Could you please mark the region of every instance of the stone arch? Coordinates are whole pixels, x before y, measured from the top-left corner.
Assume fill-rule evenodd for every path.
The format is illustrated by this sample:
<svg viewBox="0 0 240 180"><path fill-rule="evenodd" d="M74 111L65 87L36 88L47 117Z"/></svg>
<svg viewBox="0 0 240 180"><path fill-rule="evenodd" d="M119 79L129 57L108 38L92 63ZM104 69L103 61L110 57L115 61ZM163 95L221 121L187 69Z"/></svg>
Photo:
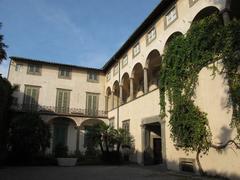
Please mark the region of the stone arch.
<svg viewBox="0 0 240 180"><path fill-rule="evenodd" d="M54 147L59 144L60 144L64 145L68 147L69 152L74 152L76 149L76 145L75 141L77 136L76 128L77 130L77 123L72 119L68 117L55 117L49 121L48 122L52 127L52 150L54 150Z"/></svg>
<svg viewBox="0 0 240 180"><path fill-rule="evenodd" d="M136 63L132 71L133 85L133 98L134 98L138 97L142 95L144 90L144 80L143 67L141 63Z"/></svg>
<svg viewBox="0 0 240 180"><path fill-rule="evenodd" d="M124 104L130 100L129 97L130 99L130 78L128 73L124 73L121 79L122 91L122 103Z"/></svg>
<svg viewBox="0 0 240 180"><path fill-rule="evenodd" d="M112 92L113 90L112 94L113 92L113 109L117 107L118 107L119 103L120 89L119 82L116 80L113 85Z"/></svg>
<svg viewBox="0 0 240 180"><path fill-rule="evenodd" d="M109 111L112 109L111 98L111 96L112 92L110 87L109 86L106 90L106 110Z"/></svg>
<svg viewBox="0 0 240 180"><path fill-rule="evenodd" d="M82 129L82 130L87 128L88 127L93 126L99 124L106 123L104 121L100 119L96 119L92 118L93 119L87 119L83 121L80 125L80 129Z"/></svg>
<svg viewBox="0 0 240 180"><path fill-rule="evenodd" d="M192 21L192 24L201 20L202 19L215 13L220 13L219 9L217 7L213 6L209 6L207 7L206 7L199 11L195 16Z"/></svg>
<svg viewBox="0 0 240 180"><path fill-rule="evenodd" d="M160 76L160 72L162 59L160 54L158 50L154 49L149 54L146 61L146 66L148 74L147 76L148 82L148 90L150 91L154 89L158 88L160 81L159 83Z"/></svg>
<svg viewBox="0 0 240 180"><path fill-rule="evenodd" d="M165 52L168 46L172 40L179 36L183 36L183 33L179 31L175 31L177 32L172 33L167 39L164 46L164 50Z"/></svg>

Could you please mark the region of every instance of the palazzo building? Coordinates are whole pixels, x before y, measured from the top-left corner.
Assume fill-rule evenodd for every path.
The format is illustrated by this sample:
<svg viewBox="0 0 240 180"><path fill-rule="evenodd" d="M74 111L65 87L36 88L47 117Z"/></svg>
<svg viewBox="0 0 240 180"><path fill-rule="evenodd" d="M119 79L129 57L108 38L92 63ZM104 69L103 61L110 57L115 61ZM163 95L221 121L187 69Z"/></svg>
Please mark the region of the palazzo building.
<svg viewBox="0 0 240 180"><path fill-rule="evenodd" d="M11 57L8 79L13 85L18 85L18 90L14 94L15 106L19 112L26 112L30 110L34 110L40 113L43 120L51 125L52 136L50 152L56 143L60 142L68 145L70 151L84 151L84 134L88 127L98 123L106 123L118 128L122 127L130 131L135 139L135 148L131 156L131 160L141 164L161 164L172 170L180 170L191 169L194 173L198 171L194 153L187 154L183 151L176 149L170 137L169 116L163 119L159 117L160 111L159 73L161 69L161 63L166 45L176 36L186 33L193 23L214 13L219 13L226 24L231 18L240 18L240 8L238 0L162 0L159 4L145 20L101 69L79 66L19 57ZM196 91L196 103L207 115L215 144L222 143L236 136L236 131L230 127L231 117L231 111L224 106L228 96L226 92L228 87L222 76L218 74L213 80L210 70L203 68L199 74L199 84ZM200 159L204 170L213 174L218 174L229 177L240 176L240 151L234 151L232 147L228 147L220 155L215 149L210 149L209 153ZM153 160L144 159L144 152L149 152Z"/></svg>

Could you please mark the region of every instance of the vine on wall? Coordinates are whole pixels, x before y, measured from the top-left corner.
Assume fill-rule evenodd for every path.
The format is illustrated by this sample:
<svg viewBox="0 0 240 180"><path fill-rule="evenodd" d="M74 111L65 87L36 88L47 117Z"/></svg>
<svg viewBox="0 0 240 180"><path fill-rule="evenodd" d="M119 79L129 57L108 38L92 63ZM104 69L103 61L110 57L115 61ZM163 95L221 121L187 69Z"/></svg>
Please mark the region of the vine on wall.
<svg viewBox="0 0 240 180"><path fill-rule="evenodd" d="M224 26L222 21L219 15L215 14L194 23L185 35L180 35L174 38L168 45L166 49L160 74L160 96L161 116L166 117L166 98L167 96L170 107L170 122L171 137L178 148L181 148L187 152L190 151L197 151L197 162L201 173L202 169L199 160L199 153L207 153L210 147L212 147L218 150L224 148L231 143L235 144L237 148L240 148L239 144L240 140L240 67L240 22L235 20ZM198 78L199 72L205 67L212 69L213 75L217 72L224 75L229 84L229 101L228 106L233 108L231 127L238 129L238 135L235 140L230 140L221 145L213 145L211 141L211 132L208 123L207 114L199 109L199 107L194 104L195 90L198 83ZM222 69L217 69L216 63L223 63Z"/></svg>

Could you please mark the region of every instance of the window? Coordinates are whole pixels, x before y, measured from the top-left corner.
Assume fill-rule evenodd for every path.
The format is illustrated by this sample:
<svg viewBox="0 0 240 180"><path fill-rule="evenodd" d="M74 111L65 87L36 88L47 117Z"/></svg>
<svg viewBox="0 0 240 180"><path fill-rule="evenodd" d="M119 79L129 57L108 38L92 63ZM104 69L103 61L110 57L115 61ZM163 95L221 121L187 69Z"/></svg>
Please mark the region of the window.
<svg viewBox="0 0 240 180"><path fill-rule="evenodd" d="M99 97L99 94L93 93L87 93L86 96L86 114L90 116L97 116L98 114Z"/></svg>
<svg viewBox="0 0 240 180"><path fill-rule="evenodd" d="M56 112L59 113L67 113L69 112L70 98L70 92L71 92L70 90L58 89L57 88L56 104Z"/></svg>
<svg viewBox="0 0 240 180"><path fill-rule="evenodd" d="M156 31L155 27L151 29L147 34L147 44L151 43L155 38L156 40Z"/></svg>
<svg viewBox="0 0 240 180"><path fill-rule="evenodd" d="M174 7L170 9L170 12L169 10L165 17L165 23L166 27L173 23L177 18L177 10L175 5Z"/></svg>
<svg viewBox="0 0 240 180"><path fill-rule="evenodd" d="M21 64L16 64L15 69L15 71L20 72L21 72L23 65Z"/></svg>
<svg viewBox="0 0 240 180"><path fill-rule="evenodd" d="M90 82L98 82L99 81L98 72L93 71L89 71L88 73L87 80Z"/></svg>
<svg viewBox="0 0 240 180"><path fill-rule="evenodd" d="M109 126L113 128L114 128L114 118L111 118L109 121Z"/></svg>
<svg viewBox="0 0 240 180"><path fill-rule="evenodd" d="M139 41L133 48L133 57L137 56L140 52L140 46Z"/></svg>
<svg viewBox="0 0 240 180"><path fill-rule="evenodd" d="M129 56L125 55L122 60L122 68L125 67L128 63L128 57Z"/></svg>
<svg viewBox="0 0 240 180"><path fill-rule="evenodd" d="M71 79L71 69L69 68L64 67L60 67L59 70L58 77L60 78L67 79Z"/></svg>
<svg viewBox="0 0 240 180"><path fill-rule="evenodd" d="M122 124L122 128L128 132L130 132L130 120L125 120L127 121L123 121Z"/></svg>
<svg viewBox="0 0 240 180"><path fill-rule="evenodd" d="M189 0L189 7L191 7L199 0Z"/></svg>
<svg viewBox="0 0 240 180"><path fill-rule="evenodd" d="M118 63L114 66L113 71L114 75L116 75L119 71L119 64Z"/></svg>
<svg viewBox="0 0 240 180"><path fill-rule="evenodd" d="M35 64L28 64L28 69L27 73L29 74L36 75L41 75L41 65Z"/></svg>
<svg viewBox="0 0 240 180"><path fill-rule="evenodd" d="M109 71L106 76L107 77L107 81L109 81L111 78L111 71Z"/></svg>
<svg viewBox="0 0 240 180"><path fill-rule="evenodd" d="M23 108L26 110L33 110L37 109L38 105L39 91L40 87L27 85L25 87L24 97Z"/></svg>

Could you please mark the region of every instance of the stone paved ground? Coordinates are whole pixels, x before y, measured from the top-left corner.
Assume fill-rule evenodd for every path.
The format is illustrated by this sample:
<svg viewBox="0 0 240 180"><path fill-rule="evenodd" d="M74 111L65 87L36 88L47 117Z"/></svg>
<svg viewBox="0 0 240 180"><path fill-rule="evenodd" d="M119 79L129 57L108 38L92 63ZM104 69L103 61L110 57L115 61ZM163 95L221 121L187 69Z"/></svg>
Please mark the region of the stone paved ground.
<svg viewBox="0 0 240 180"><path fill-rule="evenodd" d="M157 170L156 167L152 168L147 168L135 165L128 166L88 166L66 167L8 167L0 169L0 180L161 180L177 180L200 179L204 179L197 176L193 176L181 174L178 174L173 172L161 170Z"/></svg>

